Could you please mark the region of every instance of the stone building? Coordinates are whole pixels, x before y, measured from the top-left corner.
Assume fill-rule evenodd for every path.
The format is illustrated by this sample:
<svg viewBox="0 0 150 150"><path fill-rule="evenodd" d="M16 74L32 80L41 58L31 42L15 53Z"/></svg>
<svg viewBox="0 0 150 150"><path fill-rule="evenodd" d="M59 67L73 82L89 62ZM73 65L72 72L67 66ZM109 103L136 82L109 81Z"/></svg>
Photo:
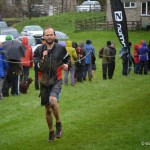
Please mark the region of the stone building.
<svg viewBox="0 0 150 150"><path fill-rule="evenodd" d="M149 25L150 25L150 0L121 0L124 6L126 14L127 21L141 21L142 23L142 27L144 28ZM112 21L112 17L110 4L110 0L107 0L107 21Z"/></svg>

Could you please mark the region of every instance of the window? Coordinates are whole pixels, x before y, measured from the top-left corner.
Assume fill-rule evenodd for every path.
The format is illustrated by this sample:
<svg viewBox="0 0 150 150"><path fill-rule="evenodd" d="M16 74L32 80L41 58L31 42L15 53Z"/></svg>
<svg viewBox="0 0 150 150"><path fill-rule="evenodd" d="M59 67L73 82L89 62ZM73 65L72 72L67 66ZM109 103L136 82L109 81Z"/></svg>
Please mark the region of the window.
<svg viewBox="0 0 150 150"><path fill-rule="evenodd" d="M142 2L141 5L141 14L144 15L150 15L150 2Z"/></svg>
<svg viewBox="0 0 150 150"><path fill-rule="evenodd" d="M136 8L136 2L124 2L124 8Z"/></svg>

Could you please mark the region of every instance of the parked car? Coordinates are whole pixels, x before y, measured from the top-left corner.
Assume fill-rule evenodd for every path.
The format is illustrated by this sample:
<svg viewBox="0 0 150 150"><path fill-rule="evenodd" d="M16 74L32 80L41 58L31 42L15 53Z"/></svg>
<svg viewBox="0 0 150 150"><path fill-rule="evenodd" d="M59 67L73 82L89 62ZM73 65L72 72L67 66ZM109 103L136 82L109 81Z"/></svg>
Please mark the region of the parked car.
<svg viewBox="0 0 150 150"><path fill-rule="evenodd" d="M101 10L101 6L99 2L97 1L84 1L81 5L77 6L76 7L76 11L79 12L83 12L96 11L100 11Z"/></svg>
<svg viewBox="0 0 150 150"><path fill-rule="evenodd" d="M9 27L8 26L6 22L4 21L0 21L0 29L5 28Z"/></svg>
<svg viewBox="0 0 150 150"><path fill-rule="evenodd" d="M0 35L0 42L5 42L7 40L5 39L7 35ZM10 35L12 38L13 40L13 36Z"/></svg>
<svg viewBox="0 0 150 150"><path fill-rule="evenodd" d="M17 29L12 27L8 27L6 28L0 29L0 34L3 35L12 35L15 40L19 35L19 33Z"/></svg>
<svg viewBox="0 0 150 150"><path fill-rule="evenodd" d="M22 31L21 34L22 35L27 36L31 35L35 37L35 39L41 39L41 38L43 34L43 28L41 26L37 25L28 25L30 26L25 26Z"/></svg>
<svg viewBox="0 0 150 150"><path fill-rule="evenodd" d="M59 31L55 31L56 37L58 40L61 39L69 39L69 37L64 33Z"/></svg>

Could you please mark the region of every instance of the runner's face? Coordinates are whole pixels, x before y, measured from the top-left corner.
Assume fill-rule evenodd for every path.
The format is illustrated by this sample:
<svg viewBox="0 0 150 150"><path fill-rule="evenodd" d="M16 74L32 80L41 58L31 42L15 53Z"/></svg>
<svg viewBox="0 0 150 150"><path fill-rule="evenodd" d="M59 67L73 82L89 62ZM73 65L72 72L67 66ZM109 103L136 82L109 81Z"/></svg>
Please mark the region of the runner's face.
<svg viewBox="0 0 150 150"><path fill-rule="evenodd" d="M50 28L48 30L47 28L44 32L43 38L44 38L46 43L48 44L52 44L54 41L56 37L54 33L54 30Z"/></svg>

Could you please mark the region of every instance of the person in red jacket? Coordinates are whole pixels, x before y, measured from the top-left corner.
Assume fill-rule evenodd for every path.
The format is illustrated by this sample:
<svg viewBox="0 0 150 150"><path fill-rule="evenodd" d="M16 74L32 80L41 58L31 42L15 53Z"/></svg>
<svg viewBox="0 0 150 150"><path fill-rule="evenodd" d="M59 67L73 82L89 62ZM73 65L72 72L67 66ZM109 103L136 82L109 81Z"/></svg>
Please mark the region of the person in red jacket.
<svg viewBox="0 0 150 150"><path fill-rule="evenodd" d="M26 48L25 57L22 58L21 61L23 67L23 71L24 75L22 80L26 81L29 75L29 69L33 67L33 57L32 48L28 43L28 37L24 36L22 39L22 43Z"/></svg>
<svg viewBox="0 0 150 150"><path fill-rule="evenodd" d="M134 44L134 49L133 54L135 66L134 64L134 73L137 74L139 73L139 67L140 69L139 60L139 45L138 44Z"/></svg>

